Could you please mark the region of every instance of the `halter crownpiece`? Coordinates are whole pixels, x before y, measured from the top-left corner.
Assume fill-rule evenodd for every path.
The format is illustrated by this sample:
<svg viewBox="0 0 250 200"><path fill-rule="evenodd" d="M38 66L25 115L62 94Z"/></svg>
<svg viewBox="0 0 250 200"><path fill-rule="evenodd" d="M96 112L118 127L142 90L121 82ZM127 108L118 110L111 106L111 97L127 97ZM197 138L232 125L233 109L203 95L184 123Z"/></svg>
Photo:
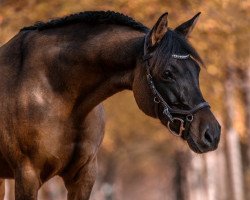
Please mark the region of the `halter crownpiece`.
<svg viewBox="0 0 250 200"><path fill-rule="evenodd" d="M185 55L182 55L172 54L172 57L176 59L186 59L190 57L190 55L189 54Z"/></svg>
<svg viewBox="0 0 250 200"><path fill-rule="evenodd" d="M192 122L194 117L194 114L198 111L204 108L210 108L210 105L206 102L202 102L200 103L190 110L185 110L175 109L171 108L168 104L164 99L155 86L152 75L151 76L150 69L150 65L149 61L153 56L153 54L149 53L147 53L146 42L146 38L148 37L146 34L144 42L144 48L143 61L147 64L145 65L146 71L146 75L148 84L152 92L153 96L153 102L158 105L161 104L163 108L163 115L166 117L167 121L167 126L171 133L177 136L181 136L185 139L186 139ZM176 59L186 59L190 57L189 53L186 55L182 55L172 54L172 57ZM179 122L179 130L177 133L175 130L171 129L171 125L175 122ZM182 118L173 116L176 115L184 117ZM158 113L156 113L157 115L158 117Z"/></svg>

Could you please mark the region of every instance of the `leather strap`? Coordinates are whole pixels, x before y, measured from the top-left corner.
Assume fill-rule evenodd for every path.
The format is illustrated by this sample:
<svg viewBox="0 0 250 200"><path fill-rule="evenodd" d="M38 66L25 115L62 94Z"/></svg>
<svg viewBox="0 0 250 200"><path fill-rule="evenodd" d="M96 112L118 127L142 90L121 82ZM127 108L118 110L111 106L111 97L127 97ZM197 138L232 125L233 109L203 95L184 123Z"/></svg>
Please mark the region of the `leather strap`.
<svg viewBox="0 0 250 200"><path fill-rule="evenodd" d="M163 105L163 113L166 118L168 122L168 127L172 133L176 135L181 136L185 139L186 139L190 128L190 126L193 120L193 115L198 111L204 108L210 108L210 105L206 102L202 102L200 103L190 110L186 110L176 109L171 108L161 95L155 86L150 70L150 65L149 60L153 57L153 53L147 53L146 42L148 35L145 36L144 47L144 54L142 58L145 64L147 80L149 86L151 90L153 95L153 99L154 103ZM169 124L173 123L174 119L176 120L183 121L184 125L181 122L181 126L182 126L186 127L183 129L183 127L179 127L181 130L181 132L175 134L173 130L172 131ZM185 118L183 119L176 117L174 118L173 115L180 115ZM178 59L177 57L174 59ZM158 107L157 105L157 109L158 111Z"/></svg>

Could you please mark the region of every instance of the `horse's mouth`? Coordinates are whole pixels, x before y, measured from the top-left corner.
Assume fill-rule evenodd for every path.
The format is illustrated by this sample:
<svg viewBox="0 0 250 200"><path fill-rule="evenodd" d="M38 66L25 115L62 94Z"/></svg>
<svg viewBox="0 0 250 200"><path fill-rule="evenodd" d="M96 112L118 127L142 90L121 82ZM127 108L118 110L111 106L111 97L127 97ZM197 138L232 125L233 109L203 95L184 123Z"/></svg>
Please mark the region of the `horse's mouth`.
<svg viewBox="0 0 250 200"><path fill-rule="evenodd" d="M216 149L218 145L214 146L209 146L206 144L205 144L197 138L195 136L189 128L189 130L187 134L181 134L179 135L183 140L187 141L188 144L191 150L196 153L200 154L215 150ZM170 132L173 133L173 132L169 130L168 123L168 121L163 117L162 117L158 119L160 119L162 124L167 127ZM172 128L174 129L178 129L178 124L175 124L176 127ZM174 135L176 135L175 133Z"/></svg>
<svg viewBox="0 0 250 200"><path fill-rule="evenodd" d="M191 150L195 152L196 153L200 154L215 150L217 148L217 144L215 147L208 147L204 145L200 144L193 139L192 137L192 133L189 133L188 138L187 136L186 140Z"/></svg>
<svg viewBox="0 0 250 200"><path fill-rule="evenodd" d="M206 152L202 151L198 144L196 143L190 135L189 133L189 137L186 139L189 146L191 150L195 152L195 153L202 154L200 153L204 153Z"/></svg>

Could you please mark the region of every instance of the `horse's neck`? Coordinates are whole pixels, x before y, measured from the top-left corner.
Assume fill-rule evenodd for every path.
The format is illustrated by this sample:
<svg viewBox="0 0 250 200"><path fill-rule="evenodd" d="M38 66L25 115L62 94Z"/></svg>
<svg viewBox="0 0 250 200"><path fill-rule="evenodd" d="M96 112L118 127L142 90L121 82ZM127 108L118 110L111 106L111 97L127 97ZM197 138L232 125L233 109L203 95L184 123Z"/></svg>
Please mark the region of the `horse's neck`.
<svg viewBox="0 0 250 200"><path fill-rule="evenodd" d="M81 42L74 41L68 46L73 46L78 45L77 50L72 54L66 49L64 57L71 62L76 63L72 68L76 67L76 73L72 73L76 77L71 77L81 83L80 88L80 93L76 99L74 107L75 111L82 113L83 115L87 113L95 106L110 96L124 89L131 89L133 80L134 70L139 57L142 53L143 45L143 36L144 34L126 27L110 27L109 29L101 34L93 30L94 34L88 36L89 39L85 40L81 46Z"/></svg>
<svg viewBox="0 0 250 200"><path fill-rule="evenodd" d="M142 53L143 49L143 39L144 33L132 29L128 27L120 27L116 25L102 25L102 27L95 26L93 27L86 25L86 27L74 25L70 26L55 29L50 29L42 31L26 31L18 34L1 48L0 63L0 70L1 74L9 73L5 82L9 82L14 87L20 85L26 88L37 87L36 83L40 83L39 87L46 88L46 90L50 90L52 95L59 95L66 100L67 104L72 104L73 108L73 112L81 112L84 116L94 107L110 96L122 90L132 88L133 77L135 68L139 57ZM4 81L2 77L0 82ZM24 79L19 77L27 77ZM17 81L22 81L21 84Z"/></svg>

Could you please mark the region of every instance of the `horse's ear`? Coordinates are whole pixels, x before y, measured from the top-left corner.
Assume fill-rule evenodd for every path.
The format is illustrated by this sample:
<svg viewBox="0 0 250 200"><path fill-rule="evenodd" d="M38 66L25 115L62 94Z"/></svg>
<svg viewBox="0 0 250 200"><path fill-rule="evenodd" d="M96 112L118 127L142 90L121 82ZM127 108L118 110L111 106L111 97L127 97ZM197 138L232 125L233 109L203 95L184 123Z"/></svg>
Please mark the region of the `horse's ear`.
<svg viewBox="0 0 250 200"><path fill-rule="evenodd" d="M151 47L152 47L161 41L161 40L167 31L168 25L168 21L167 16L168 18L168 14L167 12L162 15L161 16L156 23L150 32L148 39L148 46Z"/></svg>
<svg viewBox="0 0 250 200"><path fill-rule="evenodd" d="M175 31L185 36L186 37L188 37L192 31L197 22L199 17L201 13L200 11L199 13L197 13L194 17L180 25L176 28L175 27Z"/></svg>

